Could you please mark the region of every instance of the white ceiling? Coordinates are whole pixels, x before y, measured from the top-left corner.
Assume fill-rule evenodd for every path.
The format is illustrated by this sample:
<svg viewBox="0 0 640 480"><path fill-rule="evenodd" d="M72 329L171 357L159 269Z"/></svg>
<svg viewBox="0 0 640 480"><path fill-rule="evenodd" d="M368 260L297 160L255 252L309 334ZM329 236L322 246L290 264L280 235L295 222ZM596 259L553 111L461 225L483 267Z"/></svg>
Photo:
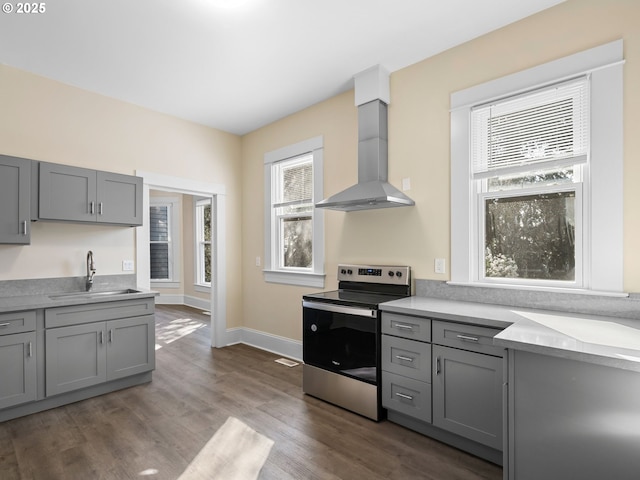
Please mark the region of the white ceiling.
<svg viewBox="0 0 640 480"><path fill-rule="evenodd" d="M0 62L75 86L232 133L244 134L353 87L353 75L379 63L392 72L561 2L557 0L43 0L45 13L0 13ZM18 2L5 0L15 7Z"/></svg>

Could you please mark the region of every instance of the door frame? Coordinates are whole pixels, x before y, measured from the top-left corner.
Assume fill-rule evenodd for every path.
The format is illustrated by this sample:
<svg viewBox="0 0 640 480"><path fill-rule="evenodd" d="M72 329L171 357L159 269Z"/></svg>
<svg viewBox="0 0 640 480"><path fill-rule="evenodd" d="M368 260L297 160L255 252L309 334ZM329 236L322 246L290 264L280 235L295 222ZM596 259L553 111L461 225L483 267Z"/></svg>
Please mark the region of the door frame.
<svg viewBox="0 0 640 480"><path fill-rule="evenodd" d="M149 190L158 190L211 198L213 211L211 230L213 235L212 262L212 286L210 295L211 329L211 346L217 348L226 346L226 284L224 280L226 276L226 190L224 185L214 184L144 171L137 170L136 175L143 178L143 226L136 228L136 267L137 283L140 287L150 289L149 232Z"/></svg>

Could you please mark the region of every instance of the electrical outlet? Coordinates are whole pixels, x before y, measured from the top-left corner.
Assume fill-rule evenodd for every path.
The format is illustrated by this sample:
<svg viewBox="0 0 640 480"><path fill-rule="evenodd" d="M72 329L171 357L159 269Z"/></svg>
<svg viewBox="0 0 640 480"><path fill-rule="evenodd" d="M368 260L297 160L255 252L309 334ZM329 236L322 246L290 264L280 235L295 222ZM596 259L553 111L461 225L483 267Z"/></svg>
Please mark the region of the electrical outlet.
<svg viewBox="0 0 640 480"><path fill-rule="evenodd" d="M407 191L411 189L411 183L410 178L407 177L402 179L402 189L403 191Z"/></svg>
<svg viewBox="0 0 640 480"><path fill-rule="evenodd" d="M255 264L257 267L261 266L261 257L259 256L257 256L255 260Z"/></svg>
<svg viewBox="0 0 640 480"><path fill-rule="evenodd" d="M133 260L124 260L122 263L122 270L125 271L133 271L134 269L134 264Z"/></svg>
<svg viewBox="0 0 640 480"><path fill-rule="evenodd" d="M436 258L434 264L434 269L435 273L442 274L446 273L445 260L444 258Z"/></svg>

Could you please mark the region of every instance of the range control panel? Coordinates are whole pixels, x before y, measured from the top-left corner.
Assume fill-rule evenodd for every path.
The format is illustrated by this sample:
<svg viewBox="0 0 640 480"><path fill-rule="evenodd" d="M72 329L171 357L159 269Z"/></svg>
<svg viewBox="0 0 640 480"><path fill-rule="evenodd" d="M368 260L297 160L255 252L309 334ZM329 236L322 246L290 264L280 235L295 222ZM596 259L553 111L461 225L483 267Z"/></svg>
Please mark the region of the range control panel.
<svg viewBox="0 0 640 480"><path fill-rule="evenodd" d="M410 285L411 280L410 275L410 267L406 266L390 266L339 264L338 267L338 281L343 281L364 282L381 284L402 285Z"/></svg>

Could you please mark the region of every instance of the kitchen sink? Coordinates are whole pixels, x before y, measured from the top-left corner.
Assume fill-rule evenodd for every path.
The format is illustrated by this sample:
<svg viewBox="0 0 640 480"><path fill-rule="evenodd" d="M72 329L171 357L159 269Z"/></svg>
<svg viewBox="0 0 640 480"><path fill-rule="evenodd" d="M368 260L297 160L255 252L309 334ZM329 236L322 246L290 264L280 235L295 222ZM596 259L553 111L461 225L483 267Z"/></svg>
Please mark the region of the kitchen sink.
<svg viewBox="0 0 640 480"><path fill-rule="evenodd" d="M138 290L132 289L120 289L122 290L100 291L87 291L66 293L56 294L49 295L48 297L53 300L57 299L72 298L90 298L123 295L127 294L142 293Z"/></svg>

